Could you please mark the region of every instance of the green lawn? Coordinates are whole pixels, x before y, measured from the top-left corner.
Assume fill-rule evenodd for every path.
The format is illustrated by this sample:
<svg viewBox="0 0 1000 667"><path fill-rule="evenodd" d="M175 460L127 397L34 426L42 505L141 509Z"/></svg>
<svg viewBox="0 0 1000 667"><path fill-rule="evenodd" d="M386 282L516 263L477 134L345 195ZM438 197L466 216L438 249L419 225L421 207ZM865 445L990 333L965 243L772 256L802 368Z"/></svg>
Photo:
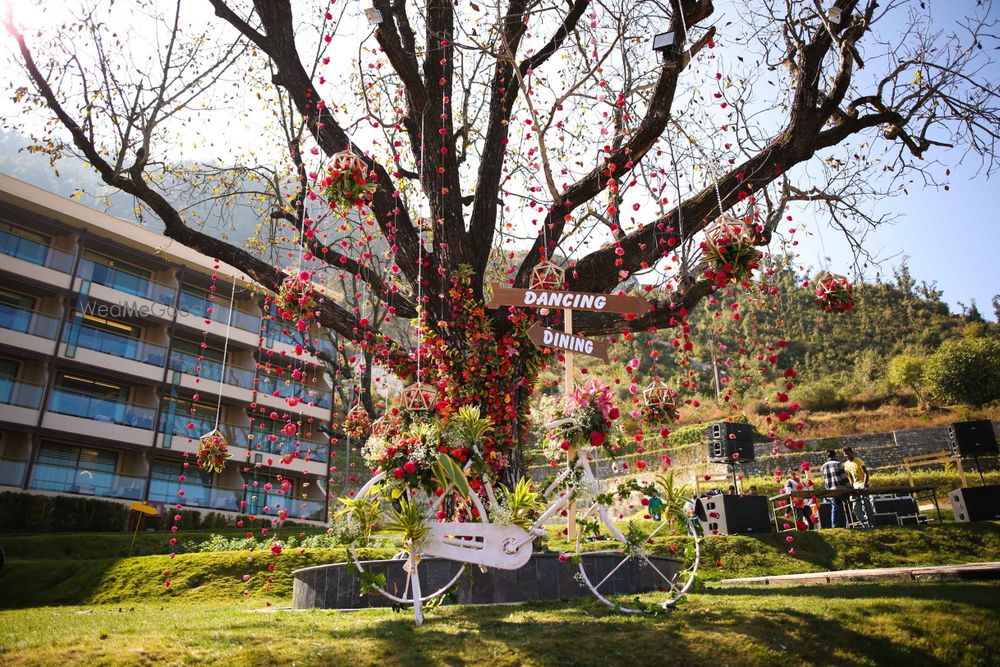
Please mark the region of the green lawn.
<svg viewBox="0 0 1000 667"><path fill-rule="evenodd" d="M1000 559L1000 522L983 522L858 531L834 530L795 534L791 555L784 535L722 536L706 539L700 589L669 615L639 618L619 615L589 600L491 607L446 606L430 610L424 627L414 628L410 614L378 610L346 612L288 610L294 568L345 559L344 549L290 549L278 557L265 550L126 557L120 555L130 536L105 534L1 536L10 557L0 577L0 664L359 664L469 664L512 665L705 664L718 666L753 664L990 665L1000 653L1000 589L995 582L851 584L815 587L723 589L716 586L721 578L861 567L949 564ZM161 533L141 536L146 551L159 551L168 537ZM548 547L560 551L569 545L550 536ZM660 549L683 538L667 536L655 546ZM208 535L187 533L184 541L202 541ZM164 570L170 570L171 588L163 587Z"/></svg>
<svg viewBox="0 0 1000 667"><path fill-rule="evenodd" d="M290 664L551 665L746 665L855 664L878 665L993 665L1000 648L1000 603L993 583L853 585L752 590L709 590L692 596L679 610L662 617L626 617L589 602L482 607L444 607L432 611L423 627L415 628L409 615L385 610L350 612L264 610L261 605L237 601L219 603L106 605L40 608L0 612L0 663L11 665L86 664L90 665L165 664L286 665Z"/></svg>

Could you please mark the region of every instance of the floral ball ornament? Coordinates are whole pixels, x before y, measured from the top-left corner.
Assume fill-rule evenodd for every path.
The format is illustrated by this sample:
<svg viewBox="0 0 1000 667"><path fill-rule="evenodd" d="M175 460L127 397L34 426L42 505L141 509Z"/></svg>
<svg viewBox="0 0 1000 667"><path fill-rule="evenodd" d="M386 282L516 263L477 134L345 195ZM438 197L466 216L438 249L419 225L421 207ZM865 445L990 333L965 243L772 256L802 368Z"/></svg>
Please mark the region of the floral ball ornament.
<svg viewBox="0 0 1000 667"><path fill-rule="evenodd" d="M232 457L229 453L226 439L216 428L199 438L200 444L196 456L198 467L210 473L223 473L225 462Z"/></svg>
<svg viewBox="0 0 1000 667"><path fill-rule="evenodd" d="M372 426L372 422L368 413L362 406L356 405L348 412L342 425L344 432L354 439L359 440L364 438L371 430Z"/></svg>
<svg viewBox="0 0 1000 667"><path fill-rule="evenodd" d="M758 268L762 253L754 246L753 239L747 227L726 214L705 230L705 239L701 244L703 259L712 266L705 271L705 276L714 281L717 287L722 288L730 282L744 282L749 280L753 270Z"/></svg>
<svg viewBox="0 0 1000 667"><path fill-rule="evenodd" d="M350 151L344 151L333 156L332 160L321 183L322 193L330 203L331 207L339 206L344 208L363 207L366 199L376 190L376 184L368 181L369 175L365 162L361 157Z"/></svg>
<svg viewBox="0 0 1000 667"><path fill-rule="evenodd" d="M670 387L661 381L653 381L643 392L643 398L644 406L642 412L643 422L651 425L667 423L671 423L677 420L679 416L679 412L677 403L678 393Z"/></svg>
<svg viewBox="0 0 1000 667"><path fill-rule="evenodd" d="M816 277L816 299L815 304L826 312L844 313L852 309L854 305L853 287L844 276L825 272Z"/></svg>
<svg viewBox="0 0 1000 667"><path fill-rule="evenodd" d="M315 317L317 304L315 291L308 271L302 271L288 276L282 282L275 302L278 313L282 319L296 322L296 326L299 331L305 331L308 327L308 322Z"/></svg>

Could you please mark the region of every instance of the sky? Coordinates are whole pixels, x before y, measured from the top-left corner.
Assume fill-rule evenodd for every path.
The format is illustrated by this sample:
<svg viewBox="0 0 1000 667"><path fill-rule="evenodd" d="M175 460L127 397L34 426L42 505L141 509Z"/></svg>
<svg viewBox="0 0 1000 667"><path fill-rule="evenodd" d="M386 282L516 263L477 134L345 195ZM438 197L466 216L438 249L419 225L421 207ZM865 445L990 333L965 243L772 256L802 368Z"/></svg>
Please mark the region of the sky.
<svg viewBox="0 0 1000 667"><path fill-rule="evenodd" d="M960 301L967 306L974 300L986 319L996 320L991 303L992 296L1000 293L1000 228L994 215L998 190L995 182L976 172L972 164L954 167L949 192L912 187L907 194L871 203L876 212L898 216L896 223L883 226L868 235L867 248L881 263L866 269L865 279L891 278L893 269L906 257L912 274L918 282L936 283L954 312L961 312ZM846 240L833 229L819 225L807 225L812 234L798 233L800 260L803 264L847 274L854 259ZM954 0L954 2L934 2L931 7L944 21L951 18L975 0ZM352 16L344 26L362 37L369 33L365 25ZM734 10L726 0L719 3L723 12ZM4 35L5 47L9 48L10 40Z"/></svg>

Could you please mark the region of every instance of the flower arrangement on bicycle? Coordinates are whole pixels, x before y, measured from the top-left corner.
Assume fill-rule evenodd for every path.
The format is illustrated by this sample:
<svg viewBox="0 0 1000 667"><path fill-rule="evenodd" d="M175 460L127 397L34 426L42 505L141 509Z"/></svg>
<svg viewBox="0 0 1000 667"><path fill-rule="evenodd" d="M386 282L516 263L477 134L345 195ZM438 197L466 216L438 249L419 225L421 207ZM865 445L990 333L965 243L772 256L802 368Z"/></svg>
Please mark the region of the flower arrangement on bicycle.
<svg viewBox="0 0 1000 667"><path fill-rule="evenodd" d="M554 461L560 453L574 449L601 448L609 457L614 457L625 444L625 437L616 423L620 416L620 410L615 404L613 393L608 385L598 380L592 379L576 388L562 401L552 404L544 414L547 427L542 446L547 456Z"/></svg>

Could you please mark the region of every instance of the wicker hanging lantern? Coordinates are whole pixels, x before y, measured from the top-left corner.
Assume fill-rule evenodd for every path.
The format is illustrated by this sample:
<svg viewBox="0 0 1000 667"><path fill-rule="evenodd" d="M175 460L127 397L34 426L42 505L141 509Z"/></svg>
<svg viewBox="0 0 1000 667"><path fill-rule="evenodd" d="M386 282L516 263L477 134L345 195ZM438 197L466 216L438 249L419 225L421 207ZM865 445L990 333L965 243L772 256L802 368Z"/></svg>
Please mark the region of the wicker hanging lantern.
<svg viewBox="0 0 1000 667"><path fill-rule="evenodd" d="M413 411L431 411L437 402L438 391L431 385L419 381L407 386L403 390L403 405L405 409Z"/></svg>
<svg viewBox="0 0 1000 667"><path fill-rule="evenodd" d="M340 172L353 172L355 171L366 172L366 166L362 157L350 150L346 150L334 154L331 159L330 167Z"/></svg>
<svg viewBox="0 0 1000 667"><path fill-rule="evenodd" d="M752 237L747 226L737 220L732 216L728 214L723 214L705 229L705 243L717 247L736 241L751 241Z"/></svg>
<svg viewBox="0 0 1000 667"><path fill-rule="evenodd" d="M562 290L565 284L565 269L554 263L548 260L543 260L532 269L529 285L531 289Z"/></svg>
<svg viewBox="0 0 1000 667"><path fill-rule="evenodd" d="M676 409L676 404L677 392L660 380L655 380L647 386L643 392L643 398L645 406L669 409Z"/></svg>

